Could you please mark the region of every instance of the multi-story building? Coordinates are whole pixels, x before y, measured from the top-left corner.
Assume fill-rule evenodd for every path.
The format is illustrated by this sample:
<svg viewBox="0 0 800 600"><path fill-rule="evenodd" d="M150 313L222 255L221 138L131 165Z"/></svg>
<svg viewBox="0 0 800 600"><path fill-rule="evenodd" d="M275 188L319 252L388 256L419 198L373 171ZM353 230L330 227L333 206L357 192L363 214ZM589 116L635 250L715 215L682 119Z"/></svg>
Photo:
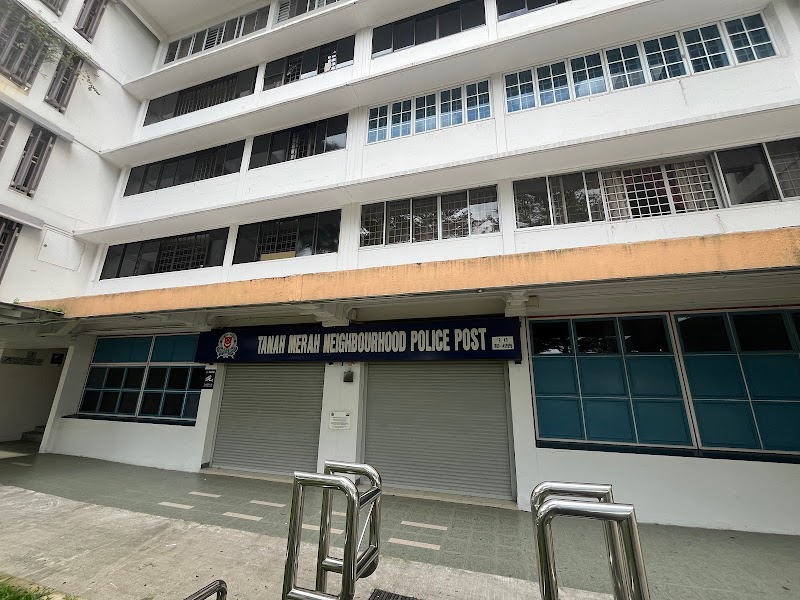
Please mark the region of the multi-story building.
<svg viewBox="0 0 800 600"><path fill-rule="evenodd" d="M84 54L100 95L78 83L66 111L53 110L46 65L22 82L1 57L5 122L0 177L12 182L0 199L6 243L0 253L5 271L0 287L4 368L24 369L18 403L35 392L46 427L41 450L187 471L214 468L272 473L313 470L328 458L371 463L396 488L511 500L527 510L531 490L542 479L611 482L646 521L800 534L800 522L791 517L800 487L800 11L797 0L560 0L403 0L287 0L254 2L18 0ZM63 357L63 366L48 388L40 375ZM79 31L90 10L94 36ZM51 139L52 155L30 153Z"/></svg>

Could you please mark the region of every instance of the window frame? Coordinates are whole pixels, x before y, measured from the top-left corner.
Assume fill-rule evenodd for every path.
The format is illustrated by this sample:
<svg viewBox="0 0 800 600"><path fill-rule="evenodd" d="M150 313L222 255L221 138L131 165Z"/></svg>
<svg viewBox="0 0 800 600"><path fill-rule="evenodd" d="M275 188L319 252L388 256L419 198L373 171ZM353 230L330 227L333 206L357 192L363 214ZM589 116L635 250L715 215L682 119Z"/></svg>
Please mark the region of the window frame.
<svg viewBox="0 0 800 600"><path fill-rule="evenodd" d="M50 156L58 138L55 134L40 126L34 125L31 131L9 188L30 197L34 196L47 165ZM39 155L33 156L39 143L45 143Z"/></svg>
<svg viewBox="0 0 800 600"><path fill-rule="evenodd" d="M41 0L43 4L53 11L56 15L60 16L63 14L64 8L68 0Z"/></svg>
<svg viewBox="0 0 800 600"><path fill-rule="evenodd" d="M109 0L85 0L75 24L74 29L81 36L91 43L98 30Z"/></svg>
<svg viewBox="0 0 800 600"><path fill-rule="evenodd" d="M0 282L1 282L12 256L15 246L24 225L4 217L0 217ZM3 242L4 235L6 236Z"/></svg>
<svg viewBox="0 0 800 600"><path fill-rule="evenodd" d="M70 61L66 61L64 57L68 53L66 48L63 55L57 64L56 69L52 76L52 80L44 99L46 103L55 108L62 113L66 111L75 88L79 75L80 70L83 68L84 61L79 55L73 55Z"/></svg>
<svg viewBox="0 0 800 600"><path fill-rule="evenodd" d="M729 51L732 65L740 66L745 64L758 62L771 59L779 58L782 54L778 46L777 41L768 19L764 16L764 10L754 12L750 12L727 17L719 20L721 26L721 30L725 38ZM743 20L748 17L756 16L757 14L764 24L765 29L770 38L770 42L775 53L773 56L761 58L756 56L753 60L742 62L736 53L736 49L730 37L730 34L727 28L727 22L738 20ZM750 40L749 31L748 32L748 40Z"/></svg>
<svg viewBox="0 0 800 600"><path fill-rule="evenodd" d="M0 158L1 160L5 150L12 137L19 118L19 114L4 105L0 104Z"/></svg>
<svg viewBox="0 0 800 600"><path fill-rule="evenodd" d="M0 47L0 73L11 81L27 90L32 86L43 61L42 55L45 44L40 41L32 34L27 34L22 26L23 19L36 17L29 17L25 9L10 0L11 9L4 15L0 15L0 34L5 28L9 30L8 39L4 46ZM25 60L29 50L32 50L33 56L26 67L20 71L25 64ZM10 65L5 64L12 52L19 52Z"/></svg>

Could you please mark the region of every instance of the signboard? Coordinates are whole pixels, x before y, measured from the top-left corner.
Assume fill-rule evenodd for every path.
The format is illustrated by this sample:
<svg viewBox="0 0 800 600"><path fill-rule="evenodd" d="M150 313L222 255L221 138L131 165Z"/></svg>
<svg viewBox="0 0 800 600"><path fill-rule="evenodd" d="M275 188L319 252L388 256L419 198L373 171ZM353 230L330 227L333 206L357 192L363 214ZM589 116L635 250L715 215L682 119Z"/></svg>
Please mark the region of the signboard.
<svg viewBox="0 0 800 600"><path fill-rule="evenodd" d="M351 430L351 417L349 412L341 411L335 411L330 413L329 428L331 430Z"/></svg>
<svg viewBox="0 0 800 600"><path fill-rule="evenodd" d="M516 318L486 318L450 321L388 322L354 326L326 328L316 325L237 328L201 333L195 362L210 364L216 363L249 364L300 361L345 362L380 361L477 360L521 360L520 323Z"/></svg>
<svg viewBox="0 0 800 600"><path fill-rule="evenodd" d="M206 369L204 376L203 389L214 389L216 370Z"/></svg>

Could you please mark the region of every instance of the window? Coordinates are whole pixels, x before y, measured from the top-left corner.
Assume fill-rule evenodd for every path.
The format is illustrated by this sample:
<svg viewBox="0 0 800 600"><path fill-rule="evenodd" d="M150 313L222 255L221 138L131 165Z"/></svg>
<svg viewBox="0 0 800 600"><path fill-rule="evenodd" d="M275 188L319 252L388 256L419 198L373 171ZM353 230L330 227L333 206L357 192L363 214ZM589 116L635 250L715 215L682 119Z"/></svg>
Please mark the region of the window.
<svg viewBox="0 0 800 600"><path fill-rule="evenodd" d="M719 152L717 156L725 183L727 187L731 205L735 205L776 200L780 198L772 176L765 152L761 145Z"/></svg>
<svg viewBox="0 0 800 600"><path fill-rule="evenodd" d="M467 121L470 122L491 117L491 110L489 90L489 80L466 85L467 111Z"/></svg>
<svg viewBox="0 0 800 600"><path fill-rule="evenodd" d="M499 20L503 20L514 17L533 11L567 2L567 0L497 0L497 4Z"/></svg>
<svg viewBox="0 0 800 600"><path fill-rule="evenodd" d="M573 59L570 62L575 93L576 98L580 98L593 95L607 92L606 78L600 53L595 53L587 56Z"/></svg>
<svg viewBox="0 0 800 600"><path fill-rule="evenodd" d="M729 66L730 61L717 24L713 24L703 27L684 32L683 34L693 72L697 73Z"/></svg>
<svg viewBox="0 0 800 600"><path fill-rule="evenodd" d="M796 138L791 140L786 140L774 142L767 144L768 153L771 160L781 189L785 198L800 197L800 138Z"/></svg>
<svg viewBox="0 0 800 600"><path fill-rule="evenodd" d="M267 63L264 79L264 90L269 89L348 66L353 65L355 36L350 37L271 62Z"/></svg>
<svg viewBox="0 0 800 600"><path fill-rule="evenodd" d="M655 82L671 78L682 76L687 74L678 40L677 35L671 35L643 42L644 48L650 72L651 80Z"/></svg>
<svg viewBox="0 0 800 600"><path fill-rule="evenodd" d="M252 169L342 149L346 148L348 118L347 114L290 129L258 136L254 140L249 168Z"/></svg>
<svg viewBox="0 0 800 600"><path fill-rule="evenodd" d="M370 109L369 118L368 143L386 140L387 138L388 126L388 106L382 106Z"/></svg>
<svg viewBox="0 0 800 600"><path fill-rule="evenodd" d="M327 212L240 226L235 249L233 263L238 264L279 259L334 253L338 251L341 211L336 210Z"/></svg>
<svg viewBox="0 0 800 600"><path fill-rule="evenodd" d="M29 196L33 196L40 181L51 152L56 140L56 135L40 127L35 126L30 134L10 187Z"/></svg>
<svg viewBox="0 0 800 600"><path fill-rule="evenodd" d="M152 124L217 105L250 95L254 92L256 75L258 69L255 67L250 69L177 92L150 101L145 118L144 125Z"/></svg>
<svg viewBox="0 0 800 600"><path fill-rule="evenodd" d="M443 128L463 124L463 111L462 88L453 88L455 89L442 91L440 94L440 126Z"/></svg>
<svg viewBox="0 0 800 600"><path fill-rule="evenodd" d="M279 23L322 7L335 3L338 0L281 0L278 13L277 22Z"/></svg>
<svg viewBox="0 0 800 600"><path fill-rule="evenodd" d="M373 39L372 52L373 58L405 48L456 34L469 29L485 25L485 10L483 0L461 0L442 7L399 21L378 27L373 30Z"/></svg>
<svg viewBox="0 0 800 600"><path fill-rule="evenodd" d="M443 239L480 235L499 231L499 212L496 187L492 186L434 196L398 200L362 206L361 217L361 247L436 240Z"/></svg>
<svg viewBox="0 0 800 600"><path fill-rule="evenodd" d="M740 64L777 55L761 15L757 14L747 17L726 21L725 26L737 60Z"/></svg>
<svg viewBox="0 0 800 600"><path fill-rule="evenodd" d="M800 415L800 355L791 313L779 311L679 315L676 319L683 349L686 373L697 422L701 446L709 448L800 452L800 433L796 426Z"/></svg>
<svg viewBox="0 0 800 600"><path fill-rule="evenodd" d="M550 65L547 65L536 69L540 104L545 105L566 101L570 99L570 93L567 73L565 63L561 62Z"/></svg>
<svg viewBox="0 0 800 600"><path fill-rule="evenodd" d="M117 245L109 247L101 274L101 280L212 267L222 266L228 234L228 228L198 233Z"/></svg>
<svg viewBox="0 0 800 600"><path fill-rule="evenodd" d="M61 112L65 111L69 102L77 81L79 72L83 65L83 60L77 56L70 56L69 52L65 50L53 76L52 81L45 98L46 102L57 109Z"/></svg>
<svg viewBox="0 0 800 600"><path fill-rule="evenodd" d="M531 108L536 107L536 99L534 91L533 78L532 70L528 69L517 73L510 74L505 76L505 81L507 105L508 112L514 112Z"/></svg>
<svg viewBox="0 0 800 600"><path fill-rule="evenodd" d="M436 98L436 93L423 96L417 97L415 101L415 133L419 133L436 129L437 121L436 107L437 103Z"/></svg>
<svg viewBox="0 0 800 600"><path fill-rule="evenodd" d="M0 280L1 280L10 261L11 256L18 237L22 229L22 225L8 219L0 217Z"/></svg>
<svg viewBox="0 0 800 600"><path fill-rule="evenodd" d="M410 99L394 102L391 106L391 138L403 137L411 135L411 105L412 101Z"/></svg>
<svg viewBox="0 0 800 600"><path fill-rule="evenodd" d="M266 6L258 10L229 20L170 43L165 57L164 64L172 62L200 52L205 51L243 36L265 29L267 24L270 7Z"/></svg>
<svg viewBox="0 0 800 600"><path fill-rule="evenodd" d="M0 159L2 158L4 150L10 139L14 129L18 115L14 112L0 104Z"/></svg>
<svg viewBox="0 0 800 600"><path fill-rule="evenodd" d="M692 446L687 410L665 316L661 316L615 317L551 321L530 321L531 349L538 435L539 439L565 441L583 441L644 446Z"/></svg>
<svg viewBox="0 0 800 600"><path fill-rule="evenodd" d="M605 213L598 175L596 171L520 181L514 183L515 202L517 217L517 226L521 228L605 220Z"/></svg>
<svg viewBox="0 0 800 600"><path fill-rule="evenodd" d="M100 21L105 10L108 0L85 0L74 29L85 38L91 42L98 29Z"/></svg>
<svg viewBox="0 0 800 600"><path fill-rule="evenodd" d="M42 0L43 4L44 4L54 12L58 15L62 15L64 5L65 5L67 0Z"/></svg>
<svg viewBox="0 0 800 600"><path fill-rule="evenodd" d="M134 167L130 173L124 195L128 196L235 173L240 172L244 141L234 143L189 154L169 159L156 163Z"/></svg>
<svg viewBox="0 0 800 600"><path fill-rule="evenodd" d="M630 45L606 51L606 55L611 79L612 89L617 90L645 84L646 80L639 51L638 44Z"/></svg>
<svg viewBox="0 0 800 600"><path fill-rule="evenodd" d="M82 397L79 414L166 420L179 420L192 422L196 419L205 376L205 367L194 363L198 336L194 335L123 338L102 338L98 339Z"/></svg>
<svg viewBox="0 0 800 600"><path fill-rule="evenodd" d="M30 87L41 64L45 50L44 44L25 26L32 17L28 16L25 10L19 7L12 0L0 0L0 72L16 83L24 87Z"/></svg>

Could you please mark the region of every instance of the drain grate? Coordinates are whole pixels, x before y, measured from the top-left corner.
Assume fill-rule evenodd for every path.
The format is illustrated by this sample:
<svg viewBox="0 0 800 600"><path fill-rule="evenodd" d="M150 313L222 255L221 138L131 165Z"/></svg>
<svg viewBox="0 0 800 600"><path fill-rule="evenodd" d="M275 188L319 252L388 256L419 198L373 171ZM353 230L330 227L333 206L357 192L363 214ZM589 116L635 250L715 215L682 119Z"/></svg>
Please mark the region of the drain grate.
<svg viewBox="0 0 800 600"><path fill-rule="evenodd" d="M418 599L376 589L370 597L369 600L418 600Z"/></svg>

